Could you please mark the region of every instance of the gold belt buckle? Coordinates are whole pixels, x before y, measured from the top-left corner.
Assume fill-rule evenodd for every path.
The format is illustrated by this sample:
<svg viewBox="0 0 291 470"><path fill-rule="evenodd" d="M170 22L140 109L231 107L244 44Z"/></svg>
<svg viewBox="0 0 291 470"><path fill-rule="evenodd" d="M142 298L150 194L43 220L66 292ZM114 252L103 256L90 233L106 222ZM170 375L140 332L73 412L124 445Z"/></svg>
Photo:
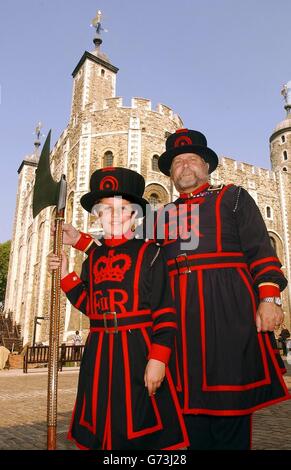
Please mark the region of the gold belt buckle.
<svg viewBox="0 0 291 470"><path fill-rule="evenodd" d="M112 333L117 334L118 332L118 326L116 312L104 312L103 314L103 318L105 331L107 334ZM115 317L113 318L114 324L114 329L113 331L109 331L108 328L110 327L108 327L106 315L112 315Z"/></svg>
<svg viewBox="0 0 291 470"><path fill-rule="evenodd" d="M189 265L188 258L186 253L181 253L183 254L179 254L175 259L179 275L182 274L190 274L191 272ZM187 270L183 272L180 272L180 269L179 262L182 262L185 261ZM177 259L180 258L182 259Z"/></svg>

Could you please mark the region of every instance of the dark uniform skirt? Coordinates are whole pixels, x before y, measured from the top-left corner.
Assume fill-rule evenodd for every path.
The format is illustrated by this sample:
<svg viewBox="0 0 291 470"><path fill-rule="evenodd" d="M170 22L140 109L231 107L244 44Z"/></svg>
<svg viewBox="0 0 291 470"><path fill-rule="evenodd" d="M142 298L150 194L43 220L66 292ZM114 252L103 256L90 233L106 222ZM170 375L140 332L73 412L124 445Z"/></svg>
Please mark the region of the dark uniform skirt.
<svg viewBox="0 0 291 470"><path fill-rule="evenodd" d="M100 332L91 332L87 341L81 366L76 404L68 437L76 442L80 448L89 449L115 449L119 450L158 449L173 449L185 447L187 443L186 431L170 371L166 367L166 377L154 396L150 397L144 383L144 376L149 350L148 346L151 333L151 328L120 331L116 334L108 334Z"/></svg>

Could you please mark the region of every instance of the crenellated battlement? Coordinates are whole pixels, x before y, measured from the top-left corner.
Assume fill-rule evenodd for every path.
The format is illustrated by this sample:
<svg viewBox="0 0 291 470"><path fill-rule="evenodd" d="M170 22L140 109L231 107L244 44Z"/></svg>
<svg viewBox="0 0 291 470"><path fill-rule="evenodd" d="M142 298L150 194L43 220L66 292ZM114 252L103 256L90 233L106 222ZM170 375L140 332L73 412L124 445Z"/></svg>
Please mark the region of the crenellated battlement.
<svg viewBox="0 0 291 470"><path fill-rule="evenodd" d="M111 97L113 98L108 98L104 100L103 105L103 109L112 109L119 108L123 106L123 98L121 97Z"/></svg>
<svg viewBox="0 0 291 470"><path fill-rule="evenodd" d="M275 179L275 172L271 170L264 168L259 167L248 163L238 161L232 158L224 156L220 156L219 161L219 165L218 169L222 168L232 173L236 174L239 172L246 174L246 176L256 175L262 178L267 179Z"/></svg>

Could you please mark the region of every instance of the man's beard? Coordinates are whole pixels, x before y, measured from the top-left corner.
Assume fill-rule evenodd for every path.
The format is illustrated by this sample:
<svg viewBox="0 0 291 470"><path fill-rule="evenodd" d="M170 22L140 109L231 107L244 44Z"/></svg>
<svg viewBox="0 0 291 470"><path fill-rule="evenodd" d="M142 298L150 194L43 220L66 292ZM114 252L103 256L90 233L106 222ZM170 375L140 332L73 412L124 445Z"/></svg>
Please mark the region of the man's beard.
<svg viewBox="0 0 291 470"><path fill-rule="evenodd" d="M185 189L194 187L198 185L201 180L201 179L196 173L192 172L190 174L190 171L188 175L188 173L184 174L182 173L180 176L180 177L177 182L179 188L185 190Z"/></svg>

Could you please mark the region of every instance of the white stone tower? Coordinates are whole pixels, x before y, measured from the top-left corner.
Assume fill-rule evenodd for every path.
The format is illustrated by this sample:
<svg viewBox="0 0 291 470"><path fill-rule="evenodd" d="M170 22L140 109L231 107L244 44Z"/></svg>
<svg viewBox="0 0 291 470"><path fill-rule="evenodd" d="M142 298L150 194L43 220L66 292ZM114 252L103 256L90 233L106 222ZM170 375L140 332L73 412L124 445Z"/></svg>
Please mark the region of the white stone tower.
<svg viewBox="0 0 291 470"><path fill-rule="evenodd" d="M290 301L291 297L291 255L291 80L283 88L281 93L284 97L285 103L286 116L284 120L279 123L274 130L270 138L270 157L273 171L275 172L278 185L279 193L278 195L280 202L282 216L283 234L283 243L285 248L286 274L289 280L288 287L287 286L289 302L288 308L290 313L291 309Z"/></svg>

